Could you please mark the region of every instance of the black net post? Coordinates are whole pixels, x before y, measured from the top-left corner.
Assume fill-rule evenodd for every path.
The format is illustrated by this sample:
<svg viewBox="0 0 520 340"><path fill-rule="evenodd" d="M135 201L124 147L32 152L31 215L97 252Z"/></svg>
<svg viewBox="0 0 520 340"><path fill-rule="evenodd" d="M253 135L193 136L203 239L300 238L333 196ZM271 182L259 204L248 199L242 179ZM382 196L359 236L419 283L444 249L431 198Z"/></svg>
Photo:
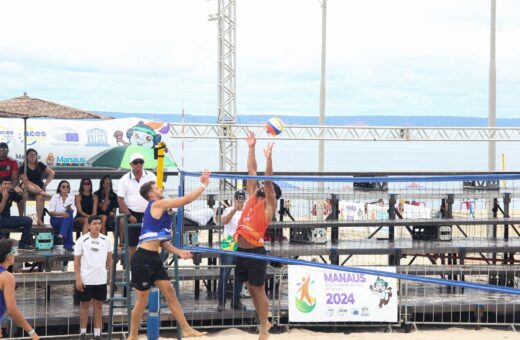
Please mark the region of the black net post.
<svg viewBox="0 0 520 340"><path fill-rule="evenodd" d="M445 217L448 218L453 218L453 210L454 198L454 194L448 194L447 197L447 213Z"/></svg>
<svg viewBox="0 0 520 340"><path fill-rule="evenodd" d="M339 202L338 195L336 194L331 194L330 202L331 206L331 212L328 218L328 220L337 221L339 217ZM331 230L331 242L337 244L339 237L339 228L337 227L332 227Z"/></svg>
<svg viewBox="0 0 520 340"><path fill-rule="evenodd" d="M396 212L395 207L397 200L397 195L395 194L390 194L389 197L389 209L388 207L389 220L395 220L396 218ZM388 235L389 241L393 241L395 237L395 226L389 224L388 229ZM397 260L400 256L397 252L397 248L396 250L396 254L394 255L389 255L388 258L388 264L391 265L395 265Z"/></svg>
<svg viewBox="0 0 520 340"><path fill-rule="evenodd" d="M509 218L510 216L509 212L511 200L511 194L509 193L504 193L503 202L503 214L505 218ZM506 224L504 224L504 240L508 240L509 236L509 226L506 222Z"/></svg>
<svg viewBox="0 0 520 340"><path fill-rule="evenodd" d="M397 195L395 194L390 194L389 197L389 209L388 207L389 220L395 220L396 218L396 212L395 207L397 200ZM389 240L393 241L395 237L395 228L393 225L389 226Z"/></svg>
<svg viewBox="0 0 520 340"><path fill-rule="evenodd" d="M339 199L337 194L331 194L330 202L331 206L331 210L330 214L326 220L337 221L339 218ZM331 227L331 244L338 244L339 236L339 227ZM330 259L331 264L339 265L339 256L336 250L333 248L331 252Z"/></svg>

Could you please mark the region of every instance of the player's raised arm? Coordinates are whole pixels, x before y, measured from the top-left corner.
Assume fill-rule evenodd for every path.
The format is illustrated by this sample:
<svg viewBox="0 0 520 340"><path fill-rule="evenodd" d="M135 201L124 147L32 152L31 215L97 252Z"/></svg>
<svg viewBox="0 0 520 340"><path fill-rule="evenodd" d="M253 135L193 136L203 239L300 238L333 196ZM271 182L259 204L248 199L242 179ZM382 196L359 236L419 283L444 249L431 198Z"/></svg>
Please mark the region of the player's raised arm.
<svg viewBox="0 0 520 340"><path fill-rule="evenodd" d="M175 208L186 205L194 201L202 195L209 183L209 179L211 172L207 169L205 169L200 177L200 185L192 191L184 196L176 198L170 199L165 199L159 200L154 203L152 207L153 210L158 209L165 210L171 208Z"/></svg>
<svg viewBox="0 0 520 340"><path fill-rule="evenodd" d="M248 175L253 176L257 176L257 164L256 157L255 153L256 139L254 132L249 131L247 135L246 140L248 147L248 154L247 163ZM247 180L247 190L250 198L255 193L257 186L257 180Z"/></svg>
<svg viewBox="0 0 520 340"><path fill-rule="evenodd" d="M276 208L276 197L272 181L265 180L264 184L264 188L266 201L266 215L269 222L271 220ZM266 159L266 163L265 176L273 176L272 156L272 152L274 143L269 143L264 150L264 155Z"/></svg>

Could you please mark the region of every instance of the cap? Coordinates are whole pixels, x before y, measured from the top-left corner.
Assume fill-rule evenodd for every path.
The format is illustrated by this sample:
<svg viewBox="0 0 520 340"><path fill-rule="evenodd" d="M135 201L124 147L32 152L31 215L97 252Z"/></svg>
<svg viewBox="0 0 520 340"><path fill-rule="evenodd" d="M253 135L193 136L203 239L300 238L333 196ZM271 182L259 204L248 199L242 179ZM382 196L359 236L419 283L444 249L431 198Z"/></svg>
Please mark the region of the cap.
<svg viewBox="0 0 520 340"><path fill-rule="evenodd" d="M130 159L130 163L132 163L134 161L139 159L144 161L144 156L140 153L135 153L131 155Z"/></svg>
<svg viewBox="0 0 520 340"><path fill-rule="evenodd" d="M242 189L241 190L237 190L234 195L234 198L237 200L245 201L246 197L246 191Z"/></svg>
<svg viewBox="0 0 520 340"><path fill-rule="evenodd" d="M4 148L7 149L9 148L7 143L3 142L0 142L0 148Z"/></svg>

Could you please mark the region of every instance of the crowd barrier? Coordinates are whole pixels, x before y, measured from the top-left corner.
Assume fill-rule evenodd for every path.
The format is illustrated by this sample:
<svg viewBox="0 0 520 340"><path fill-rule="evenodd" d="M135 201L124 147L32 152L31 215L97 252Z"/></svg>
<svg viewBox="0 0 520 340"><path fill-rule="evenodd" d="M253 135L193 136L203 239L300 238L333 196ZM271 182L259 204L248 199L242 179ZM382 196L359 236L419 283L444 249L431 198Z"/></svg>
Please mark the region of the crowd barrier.
<svg viewBox="0 0 520 340"><path fill-rule="evenodd" d="M408 329L422 325L432 325L499 326L515 328L520 324L520 296L506 293L488 292L476 289L433 285L426 283L401 280L399 284L398 301L398 323L309 322L290 323L288 317L287 266L278 267L268 266L268 294L270 306L270 317L275 326L286 328L295 327L357 327L361 326L404 327ZM74 275L70 272L16 273L17 286L16 295L18 305L27 319L43 337L74 336L79 333L79 307L73 304L73 296ZM221 266L205 266L181 265L175 278L173 267L169 269L170 276L179 282L180 293L179 297L188 321L197 328L213 329L238 328L255 328L257 323L251 299L246 294L241 301L248 307L248 311L238 311L228 308L221 312L217 311L216 286ZM418 266L401 266L396 268L398 274L423 276L433 278L447 278L476 283L493 281L498 286L509 286L518 287L520 283L520 265L476 266L461 265L448 267ZM28 337L7 317L3 322L4 338ZM176 330L176 325L163 301L161 308L161 331ZM108 304L103 309L105 328L108 321ZM196 293L195 283L198 279L202 282L203 290ZM126 311L122 311L113 317L126 318ZM47 292L52 289L52 298L48 299ZM146 317L141 326L146 327ZM114 337L121 337L116 331Z"/></svg>

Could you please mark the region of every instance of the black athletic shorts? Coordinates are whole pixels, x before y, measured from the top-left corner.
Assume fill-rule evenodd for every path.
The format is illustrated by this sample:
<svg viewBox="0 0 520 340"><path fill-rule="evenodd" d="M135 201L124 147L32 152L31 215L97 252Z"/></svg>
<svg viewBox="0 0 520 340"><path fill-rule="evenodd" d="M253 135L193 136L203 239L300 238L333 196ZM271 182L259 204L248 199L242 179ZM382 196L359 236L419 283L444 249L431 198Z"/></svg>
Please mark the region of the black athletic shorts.
<svg viewBox="0 0 520 340"><path fill-rule="evenodd" d="M84 290L83 292L77 291L77 293L78 297L81 302L87 302L92 300L93 299L100 301L105 301L107 297L107 284L103 284L99 285L86 285L84 286Z"/></svg>
<svg viewBox="0 0 520 340"><path fill-rule="evenodd" d="M256 286L261 286L265 284L266 279L267 261L253 259L237 256L235 272L236 279L240 282L249 282L249 284ZM238 252L250 253L264 255L267 253L264 247L259 247L250 249L240 248L237 249Z"/></svg>
<svg viewBox="0 0 520 340"><path fill-rule="evenodd" d="M141 228L139 227L131 227L133 228L128 228L129 239L128 240L129 246L134 247L138 246L139 237L141 232ZM141 224L143 219L144 213L135 212L131 210L129 210L131 215L132 215L137 218L137 223Z"/></svg>
<svg viewBox="0 0 520 340"><path fill-rule="evenodd" d="M131 259L131 285L138 290L143 291L148 291L156 280L170 280L166 270L163 265L160 255L157 251L150 251L139 247Z"/></svg>

